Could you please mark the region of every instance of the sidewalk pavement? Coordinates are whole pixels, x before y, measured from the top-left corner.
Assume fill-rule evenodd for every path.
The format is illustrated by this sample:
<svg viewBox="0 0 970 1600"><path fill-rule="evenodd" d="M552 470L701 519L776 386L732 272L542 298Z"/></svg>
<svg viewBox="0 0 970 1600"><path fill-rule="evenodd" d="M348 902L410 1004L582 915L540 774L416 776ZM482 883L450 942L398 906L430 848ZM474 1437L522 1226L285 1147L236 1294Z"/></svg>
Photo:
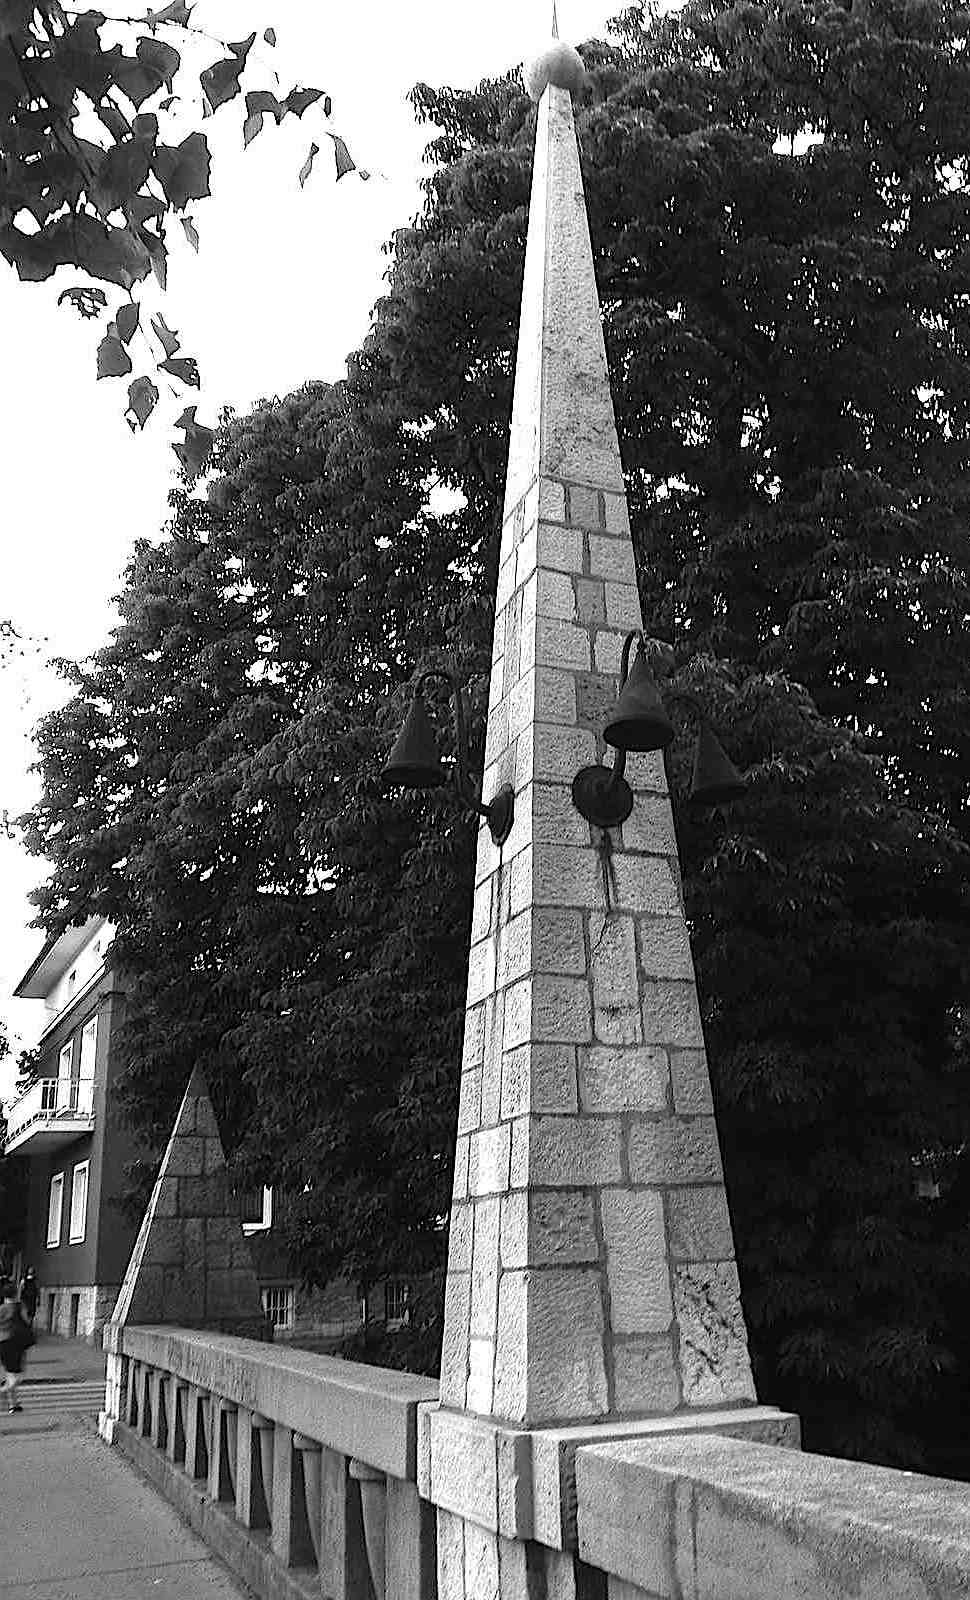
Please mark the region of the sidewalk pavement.
<svg viewBox="0 0 970 1600"><path fill-rule="evenodd" d="M82 1340L56 1336L39 1330L35 1325L36 1344L26 1352L24 1363L24 1383L104 1380L106 1356L99 1344L93 1345Z"/></svg>
<svg viewBox="0 0 970 1600"><path fill-rule="evenodd" d="M47 1422L3 1432L0 1452L0 1600L149 1600L244 1600L245 1593L166 1502L85 1423L76 1420L58 1425Z"/></svg>

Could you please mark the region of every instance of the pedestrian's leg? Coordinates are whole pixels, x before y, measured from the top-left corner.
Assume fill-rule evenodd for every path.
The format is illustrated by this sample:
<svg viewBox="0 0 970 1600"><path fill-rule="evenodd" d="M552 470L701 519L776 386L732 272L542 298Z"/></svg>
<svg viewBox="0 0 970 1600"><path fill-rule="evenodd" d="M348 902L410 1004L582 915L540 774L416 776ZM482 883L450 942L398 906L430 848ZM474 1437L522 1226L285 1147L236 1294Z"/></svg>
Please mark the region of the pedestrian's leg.
<svg viewBox="0 0 970 1600"><path fill-rule="evenodd" d="M22 1409L17 1400L17 1389L20 1379L20 1373L9 1372L7 1380L8 1384L8 1408L11 1413Z"/></svg>

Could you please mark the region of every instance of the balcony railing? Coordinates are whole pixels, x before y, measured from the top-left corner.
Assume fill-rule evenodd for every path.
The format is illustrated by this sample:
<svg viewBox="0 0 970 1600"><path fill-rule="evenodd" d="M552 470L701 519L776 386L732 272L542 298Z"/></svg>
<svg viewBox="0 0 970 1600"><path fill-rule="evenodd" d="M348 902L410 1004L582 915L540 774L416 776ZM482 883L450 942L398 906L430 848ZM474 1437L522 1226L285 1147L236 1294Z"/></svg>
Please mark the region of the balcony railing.
<svg viewBox="0 0 970 1600"><path fill-rule="evenodd" d="M36 1141L38 1146L51 1147L68 1142L91 1130L94 1121L93 1102L94 1082L92 1078L39 1079L16 1101L7 1113L6 1154L25 1144L28 1139Z"/></svg>

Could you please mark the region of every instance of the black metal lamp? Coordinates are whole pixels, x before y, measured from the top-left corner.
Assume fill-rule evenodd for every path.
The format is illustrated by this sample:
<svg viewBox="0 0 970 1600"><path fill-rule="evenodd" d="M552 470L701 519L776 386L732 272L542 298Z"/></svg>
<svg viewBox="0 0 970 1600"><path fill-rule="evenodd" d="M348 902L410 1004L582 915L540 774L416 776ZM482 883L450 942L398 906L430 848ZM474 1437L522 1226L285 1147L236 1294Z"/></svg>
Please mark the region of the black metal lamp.
<svg viewBox="0 0 970 1600"><path fill-rule="evenodd" d="M746 788L744 780L728 756L706 718L701 718L694 758L690 799L695 805L712 806L731 803L744 795Z"/></svg>
<svg viewBox="0 0 970 1600"><path fill-rule="evenodd" d="M404 724L391 750L382 772L382 784L387 789L402 788L411 790L438 787L448 782L448 775L441 764L434 730L425 706L422 691L427 682L437 679L447 682L454 709L456 753L456 786L459 797L468 807L486 819L494 842L499 846L508 838L514 819L514 792L510 785L503 785L490 803L484 804L472 791L467 777L468 747L462 690L457 678L448 669L434 668L422 672L414 682L411 701Z"/></svg>
<svg viewBox="0 0 970 1600"><path fill-rule="evenodd" d="M572 803L587 820L604 829L621 825L633 811L633 794L624 776L627 751L646 752L664 749L673 740L675 730L665 710L662 696L647 658L642 635L634 631L624 639L620 667L620 692L613 716L603 729L603 739L617 751L612 769L599 765L585 767L573 778ZM668 690L666 699L687 703L700 721L689 800L698 805L728 804L743 794L746 785L716 737L700 701L690 691ZM635 642L639 647L631 670L630 655Z"/></svg>

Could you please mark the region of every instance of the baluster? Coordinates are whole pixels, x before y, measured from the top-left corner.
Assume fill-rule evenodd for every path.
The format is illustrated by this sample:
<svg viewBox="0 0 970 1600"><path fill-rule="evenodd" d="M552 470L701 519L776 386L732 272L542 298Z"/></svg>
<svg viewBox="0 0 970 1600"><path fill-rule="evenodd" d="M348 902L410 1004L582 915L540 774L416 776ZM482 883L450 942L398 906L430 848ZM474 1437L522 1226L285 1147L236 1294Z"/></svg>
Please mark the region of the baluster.
<svg viewBox="0 0 970 1600"><path fill-rule="evenodd" d="M235 1421L236 1427L235 1513L237 1518L247 1529L260 1526L261 1499L259 1488L259 1471L256 1460L257 1449L254 1439L253 1414L241 1405L237 1410Z"/></svg>
<svg viewBox="0 0 970 1600"><path fill-rule="evenodd" d="M154 1381L155 1373L152 1367L145 1365L142 1369L142 1387L139 1431L142 1437L151 1437L154 1408L152 1402L152 1386Z"/></svg>
<svg viewBox="0 0 970 1600"><path fill-rule="evenodd" d="M236 1433L236 1406L213 1394L209 1399L208 1415L209 1423L207 1435L208 1443L209 1493L213 1501L235 1501Z"/></svg>
<svg viewBox="0 0 970 1600"><path fill-rule="evenodd" d="M437 1571L437 1519L435 1509L420 1497L415 1484L389 1476L386 1481L386 1527L385 1594L393 1600L425 1600L436 1593Z"/></svg>
<svg viewBox="0 0 970 1600"><path fill-rule="evenodd" d="M369 1570L376 1600L385 1600L385 1553L387 1490L387 1480L383 1473L363 1462L352 1458L349 1463L349 1477L359 1483L364 1537Z"/></svg>
<svg viewBox="0 0 970 1600"><path fill-rule="evenodd" d="M302 1471L306 1520L315 1559L319 1565L320 1559L321 1515L321 1444L297 1432L293 1437L294 1448L300 1453Z"/></svg>
<svg viewBox="0 0 970 1600"><path fill-rule="evenodd" d="M152 1442L158 1450L165 1450L168 1433L168 1417L166 1401L168 1375L159 1369L155 1369L152 1374L151 1403L152 1422L151 1433Z"/></svg>
<svg viewBox="0 0 970 1600"><path fill-rule="evenodd" d="M271 1535L274 1554L285 1568L307 1566L312 1559L312 1548L307 1524L302 1474L297 1465L293 1431L276 1422L274 1426L273 1449Z"/></svg>
<svg viewBox="0 0 970 1600"><path fill-rule="evenodd" d="M275 1427L272 1420L256 1412L252 1419L252 1425L257 1437L256 1468L254 1478L258 1480L262 1517L259 1526L271 1526L272 1520L274 1492L274 1473Z"/></svg>
<svg viewBox="0 0 970 1600"><path fill-rule="evenodd" d="M186 1459L185 1411L188 1392L188 1387L184 1382L172 1374L169 1381L169 1424L167 1444L167 1456L173 1464L183 1464Z"/></svg>
<svg viewBox="0 0 970 1600"><path fill-rule="evenodd" d="M141 1388L141 1364L133 1359L130 1364L130 1370L127 1423L133 1429L138 1429L139 1403Z"/></svg>
<svg viewBox="0 0 970 1600"><path fill-rule="evenodd" d="M193 1480L208 1479L208 1453L206 1437L206 1410L207 1396L194 1385L188 1385L186 1397L185 1449L185 1465L188 1476Z"/></svg>

